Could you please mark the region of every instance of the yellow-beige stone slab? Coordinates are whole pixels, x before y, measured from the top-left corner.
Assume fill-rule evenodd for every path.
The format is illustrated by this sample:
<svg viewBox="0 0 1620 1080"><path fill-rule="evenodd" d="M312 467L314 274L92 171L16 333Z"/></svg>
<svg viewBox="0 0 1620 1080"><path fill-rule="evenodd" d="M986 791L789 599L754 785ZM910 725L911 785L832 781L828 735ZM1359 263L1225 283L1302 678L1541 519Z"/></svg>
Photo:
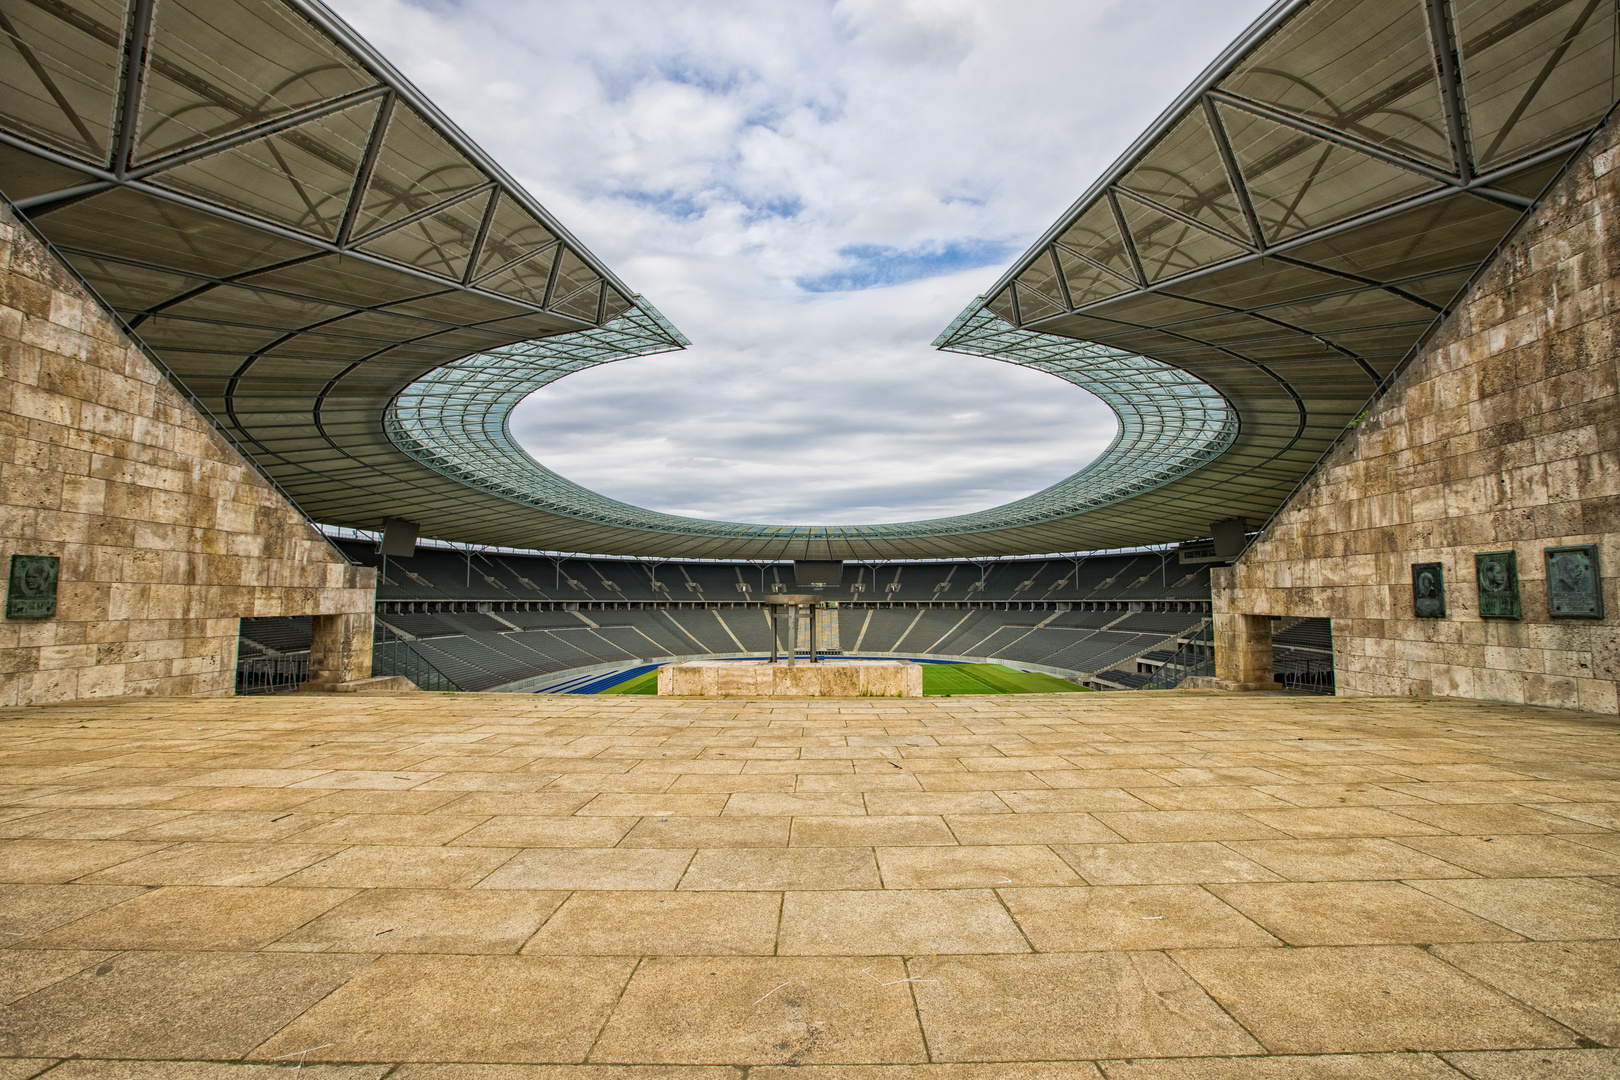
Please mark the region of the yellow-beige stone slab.
<svg viewBox="0 0 1620 1080"><path fill-rule="evenodd" d="M613 957L423 956L396 955L379 958L255 1049L252 1056L263 1061L309 1050L301 1060L582 1062L635 966L634 959Z"/></svg>
<svg viewBox="0 0 1620 1080"><path fill-rule="evenodd" d="M1435 954L1453 965L1542 1012L1596 1042L1612 1046L1620 1042L1620 943L1609 941L1592 942L1455 945L1436 947Z"/></svg>
<svg viewBox="0 0 1620 1080"><path fill-rule="evenodd" d="M916 699L729 699L499 695L149 700L0 711L0 826L0 899L0 1080L86 1080L378 1080L1140 1080L1607 1080L1617 1068L1614 973L1620 959L1620 726L1590 717L1475 702L1302 698L1170 693Z"/></svg>
<svg viewBox="0 0 1620 1080"><path fill-rule="evenodd" d="M369 956L295 956L248 952L130 952L116 954L36 991L0 1012L0 1056L39 1056L150 1059L229 1059L243 1057L367 966Z"/></svg>
<svg viewBox="0 0 1620 1080"><path fill-rule="evenodd" d="M522 949L525 954L576 955L769 955L775 952L781 895L770 892L667 891L645 892L636 891L582 892L575 892Z"/></svg>
<svg viewBox="0 0 1620 1080"><path fill-rule="evenodd" d="M1008 909L1034 948L1042 952L1120 951L1175 948L1272 946L1278 943L1270 934L1202 888L1188 885L1114 886L1058 888L1003 888L999 891Z"/></svg>
<svg viewBox="0 0 1620 1080"><path fill-rule="evenodd" d="M906 955L922 953L1000 953L1029 951L1029 945L996 895L988 889L954 889L946 890L917 890L786 892L782 909L779 951L785 955L873 955L885 952Z"/></svg>
<svg viewBox="0 0 1620 1080"><path fill-rule="evenodd" d="M269 948L279 951L394 953L511 954L519 950L567 897L567 893L535 890L451 889L366 889L276 940Z"/></svg>
<svg viewBox="0 0 1620 1080"><path fill-rule="evenodd" d="M817 891L843 889L868 890L882 888L882 880L871 848L797 848L790 850L766 850L723 848L698 850L678 887L684 890L762 890Z"/></svg>
<svg viewBox="0 0 1620 1080"><path fill-rule="evenodd" d="M0 844L0 881L43 884L68 881L141 857L162 848L163 844L131 844L122 840L11 840L10 844Z"/></svg>
<svg viewBox="0 0 1620 1080"><path fill-rule="evenodd" d="M59 885L17 884L0 886L0 944L0 948L18 944L18 939L30 938L103 909L144 894L145 890L138 887L79 885L71 884Z"/></svg>
<svg viewBox="0 0 1620 1080"><path fill-rule="evenodd" d="M1009 957L973 956L921 957L907 965L931 1054L938 1061L1001 1061L1114 1058L1260 1053L1263 1049L1192 980L1162 953L1130 951Z"/></svg>
<svg viewBox="0 0 1620 1080"><path fill-rule="evenodd" d="M1212 884L1205 888L1290 945L1417 944L1452 941L1516 941L1519 935L1397 881L1339 881L1335 882Z"/></svg>
<svg viewBox="0 0 1620 1080"><path fill-rule="evenodd" d="M919 1063L928 1060L903 964L890 956L651 958L640 965L591 1054L592 1062L624 1062L806 1064L833 1062Z"/></svg>
<svg viewBox="0 0 1620 1080"><path fill-rule="evenodd" d="M1566 1028L1412 945L1277 949L1232 949L1177 951L1170 955L1273 1054L1320 1054L1335 1050L1366 1051L1498 1049L1517 1046L1576 1046L1576 1036Z"/></svg>
<svg viewBox="0 0 1620 1080"><path fill-rule="evenodd" d="M252 888L180 886L153 890L75 921L29 943L44 948L146 949L252 951L307 923L354 894L347 889Z"/></svg>

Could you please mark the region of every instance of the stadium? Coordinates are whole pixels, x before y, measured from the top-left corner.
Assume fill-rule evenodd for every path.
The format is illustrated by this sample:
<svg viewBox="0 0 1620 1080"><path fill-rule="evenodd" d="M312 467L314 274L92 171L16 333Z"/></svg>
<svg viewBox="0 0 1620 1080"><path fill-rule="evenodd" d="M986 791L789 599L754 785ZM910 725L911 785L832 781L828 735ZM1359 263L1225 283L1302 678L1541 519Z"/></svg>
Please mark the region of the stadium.
<svg viewBox="0 0 1620 1080"><path fill-rule="evenodd" d="M564 376L694 345L335 13L316 0L0 0L0 361L5 390L0 485L9 573L0 680L0 925L0 1078L204 1075L322 1062L478 1070L537 1063L557 1077L858 1075L1113 1076L1598 1076L1617 1068L1620 757L1620 370L1614 345L1620 12L1613 0L1278 0L931 343L964 364L1008 362L1082 388L1112 408L1118 428L1100 456L1039 492L970 514L862 526L715 521L640 508L567 480L517 443L513 409ZM803 649L835 662L916 662L925 700L670 697L657 681L672 664L759 661ZM806 595L785 621L771 599Z"/></svg>

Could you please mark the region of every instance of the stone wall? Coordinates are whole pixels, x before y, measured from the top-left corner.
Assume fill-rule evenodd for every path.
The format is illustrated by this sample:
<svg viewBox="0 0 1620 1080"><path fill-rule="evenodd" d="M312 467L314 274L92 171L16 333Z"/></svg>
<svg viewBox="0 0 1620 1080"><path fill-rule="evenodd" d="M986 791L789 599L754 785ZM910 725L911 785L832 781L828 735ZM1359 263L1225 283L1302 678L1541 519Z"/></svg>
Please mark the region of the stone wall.
<svg viewBox="0 0 1620 1080"><path fill-rule="evenodd" d="M233 693L240 617L372 612L376 571L349 565L186 401L61 264L0 207L0 575L8 574L11 554L58 556L61 560L56 617L0 620L0 704L9 705L133 694Z"/></svg>
<svg viewBox="0 0 1620 1080"><path fill-rule="evenodd" d="M1215 577L1216 612L1332 618L1339 693L1457 696L1617 713L1620 605L1620 369L1615 352L1616 275L1620 272L1620 140L1612 123L1574 164L1409 369L1235 565ZM1605 617L1600 620L1549 617L1543 549L1570 544L1599 544ZM1481 618L1473 563L1476 552L1516 551L1522 586L1522 619ZM1443 563L1448 613L1440 619L1414 617L1412 563Z"/></svg>
<svg viewBox="0 0 1620 1080"><path fill-rule="evenodd" d="M922 665L909 661L887 660L825 660L812 664L806 660L796 664L723 660L703 660L660 666L657 675L657 694L669 696L736 697L923 697Z"/></svg>

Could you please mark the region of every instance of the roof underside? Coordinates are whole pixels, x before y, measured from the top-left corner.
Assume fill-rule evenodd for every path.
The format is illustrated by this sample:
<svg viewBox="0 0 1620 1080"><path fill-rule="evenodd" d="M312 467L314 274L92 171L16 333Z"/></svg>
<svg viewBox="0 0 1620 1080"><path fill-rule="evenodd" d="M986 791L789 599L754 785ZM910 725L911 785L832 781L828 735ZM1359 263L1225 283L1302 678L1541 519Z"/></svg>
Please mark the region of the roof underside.
<svg viewBox="0 0 1620 1080"><path fill-rule="evenodd" d="M0 188L248 452L316 519L358 526L414 514L447 535L477 536L511 517L512 505L461 486L401 454L383 434L382 414L396 392L430 369L480 350L597 328L633 309L629 290L338 18L312 0L5 0L0 12ZM667 348L684 341L670 329Z"/></svg>
<svg viewBox="0 0 1620 1080"><path fill-rule="evenodd" d="M626 288L348 28L312 0L0 0L0 187L311 517L365 529L404 516L441 539L603 553L721 557L929 557L1048 552L1198 538L1219 518L1269 515L1438 319L1615 102L1615 0L1287 0L1241 38L995 288L940 335L941 348L1032 366L1097 392L1120 413L1121 433L1101 459L1056 486L1006 506L955 518L875 526L765 526L681 519L607 500L543 469L511 441L505 418L524 394L575 369L685 345L679 333Z"/></svg>
<svg viewBox="0 0 1620 1080"><path fill-rule="evenodd" d="M1238 412L1242 430L1225 454L1150 495L1088 513L1073 524L1097 546L1188 538L1229 517L1263 520L1282 503L1336 438L1436 327L1529 207L1608 114L1616 99L1616 4L1611 0L1291 0L1268 11L989 292L988 307L1012 327L1140 352L1181 368L1218 389Z"/></svg>

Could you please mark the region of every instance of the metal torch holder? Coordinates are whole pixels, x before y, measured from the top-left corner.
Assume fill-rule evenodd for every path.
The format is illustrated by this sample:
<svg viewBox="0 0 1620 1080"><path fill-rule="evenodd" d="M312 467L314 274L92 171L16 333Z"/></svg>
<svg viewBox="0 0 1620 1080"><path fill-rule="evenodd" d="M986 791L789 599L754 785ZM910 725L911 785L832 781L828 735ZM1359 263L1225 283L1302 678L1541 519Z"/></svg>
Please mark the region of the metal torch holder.
<svg viewBox="0 0 1620 1080"><path fill-rule="evenodd" d="M771 663L779 663L780 618L785 612L788 616L786 660L788 666L796 666L799 651L798 634L799 608L809 607L809 663L813 664L818 662L817 608L823 598L815 594L768 594L762 598L772 621L771 650Z"/></svg>

